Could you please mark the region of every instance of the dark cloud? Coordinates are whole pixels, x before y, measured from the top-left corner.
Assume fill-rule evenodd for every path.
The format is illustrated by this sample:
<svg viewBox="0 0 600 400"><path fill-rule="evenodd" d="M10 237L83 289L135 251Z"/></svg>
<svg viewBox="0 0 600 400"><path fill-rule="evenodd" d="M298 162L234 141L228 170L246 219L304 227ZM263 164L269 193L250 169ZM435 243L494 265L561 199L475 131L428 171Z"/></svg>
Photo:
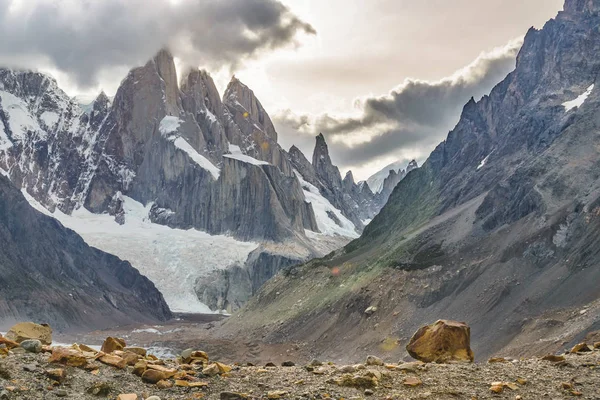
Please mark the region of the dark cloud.
<svg viewBox="0 0 600 400"><path fill-rule="evenodd" d="M278 0L181 0L173 2L165 0L0 0L0 64L30 68L53 68L65 73L79 85L84 87L97 84L100 75L112 69L127 68L144 63L162 47L167 46L188 65L202 65L215 69L227 66L233 67L242 60L255 56L262 51L274 49L294 43L298 33L315 34L313 27L300 19Z"/></svg>
<svg viewBox="0 0 600 400"><path fill-rule="evenodd" d="M503 47L482 54L469 65L449 77L436 82L407 79L404 83L387 95L359 100L358 105L362 113L356 118L342 118L326 114L317 116L297 115L289 110L276 115L275 122L283 137L282 142L295 144L304 151L311 152L312 137L319 132L324 133L328 139L333 159L343 168L360 167L382 157L410 153L425 154L432 150L447 134L458 121L463 106L472 97L479 98L488 92L514 68L516 56L523 41L515 40Z"/></svg>

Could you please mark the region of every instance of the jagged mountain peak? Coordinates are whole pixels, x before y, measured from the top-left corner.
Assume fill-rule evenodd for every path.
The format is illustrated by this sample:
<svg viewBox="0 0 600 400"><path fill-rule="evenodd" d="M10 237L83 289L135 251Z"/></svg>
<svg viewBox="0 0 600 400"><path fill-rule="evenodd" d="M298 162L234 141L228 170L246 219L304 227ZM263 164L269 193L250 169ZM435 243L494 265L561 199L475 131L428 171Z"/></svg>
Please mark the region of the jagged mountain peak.
<svg viewBox="0 0 600 400"><path fill-rule="evenodd" d="M252 90L248 86L244 84L234 75L228 85L223 96L223 104L242 113L243 116L257 123L262 130L272 139L277 143L278 135L272 122L268 114Z"/></svg>

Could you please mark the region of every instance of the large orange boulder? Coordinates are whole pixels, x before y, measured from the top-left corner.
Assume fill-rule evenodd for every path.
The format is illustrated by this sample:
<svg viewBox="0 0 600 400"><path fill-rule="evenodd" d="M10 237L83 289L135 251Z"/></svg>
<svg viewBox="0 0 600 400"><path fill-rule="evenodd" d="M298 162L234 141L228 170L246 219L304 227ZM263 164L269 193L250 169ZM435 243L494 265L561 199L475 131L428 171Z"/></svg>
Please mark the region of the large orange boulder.
<svg viewBox="0 0 600 400"><path fill-rule="evenodd" d="M10 328L6 335L6 338L16 342L20 343L26 340L40 340L45 345L52 345L52 330L50 326L46 324L38 324L31 322L22 322L24 323L19 323Z"/></svg>
<svg viewBox="0 0 600 400"><path fill-rule="evenodd" d="M474 354L470 347L470 327L466 324L462 322L443 320L439 320L433 324L420 328L413 336L406 348L409 354L414 358L424 362L448 363L451 362L473 362L474 358Z"/></svg>

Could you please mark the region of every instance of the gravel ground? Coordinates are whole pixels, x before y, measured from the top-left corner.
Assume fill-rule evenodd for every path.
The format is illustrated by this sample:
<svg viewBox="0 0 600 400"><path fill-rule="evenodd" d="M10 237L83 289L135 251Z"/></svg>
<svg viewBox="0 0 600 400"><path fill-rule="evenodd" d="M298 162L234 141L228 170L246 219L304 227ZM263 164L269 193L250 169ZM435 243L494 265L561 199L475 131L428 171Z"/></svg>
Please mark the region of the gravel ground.
<svg viewBox="0 0 600 400"><path fill-rule="evenodd" d="M247 398L346 399L372 398L381 399L560 399L575 397L586 399L600 399L600 350L591 352L564 356L564 361L554 362L537 359L514 360L493 363L440 365L436 364L404 363L380 366L344 366L329 364L311 366L272 367L260 366L233 366L232 372L212 377L203 376L201 365L191 370L195 380L208 383L204 388L176 387L161 390L155 385L145 383L131 372L132 366L122 370L92 360L86 369L47 363L51 354L13 353L0 359L0 400L25 399L115 399L121 394L135 393L140 400L157 395L161 400L174 399L236 399L231 393L228 398L223 392L246 393ZM60 384L47 377L45 370L64 367L67 378ZM90 393L90 388L106 387L107 393L98 396ZM164 360L165 367L181 369L176 360ZM339 386L341 384L354 384L359 387ZM499 394L490 390L494 383ZM412 382L416 387L407 386Z"/></svg>

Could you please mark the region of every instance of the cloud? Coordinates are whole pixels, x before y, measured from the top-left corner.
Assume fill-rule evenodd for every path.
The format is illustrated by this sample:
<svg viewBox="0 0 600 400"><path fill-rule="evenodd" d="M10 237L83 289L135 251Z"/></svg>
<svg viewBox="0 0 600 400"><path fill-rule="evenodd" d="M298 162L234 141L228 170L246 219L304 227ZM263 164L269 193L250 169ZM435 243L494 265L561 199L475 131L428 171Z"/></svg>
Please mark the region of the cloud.
<svg viewBox="0 0 600 400"><path fill-rule="evenodd" d="M0 64L31 69L53 69L70 77L79 87L90 87L98 84L101 76L142 64L152 57L161 47L168 46L186 65L201 65L215 69L227 66L233 67L245 59L256 56L260 53L296 43L297 34L315 34L314 27L300 19L278 0L23 0L0 0Z"/></svg>
<svg viewBox="0 0 600 400"><path fill-rule="evenodd" d="M277 128L281 131L282 141L287 143L292 142L304 151L312 151L309 146L313 136L321 132L327 137L334 161L338 163L342 169L359 168L372 164L378 159L408 158L411 153L416 158L425 158L432 149L442 140L458 121L464 104L472 97L479 98L486 94L514 68L517 53L522 45L522 39L516 39L503 46L482 54L470 64L446 78L433 82L414 79L408 79L387 95L360 99L355 102L360 114L350 117L341 117L327 114L317 115L298 115L289 110L278 113L274 119Z"/></svg>

